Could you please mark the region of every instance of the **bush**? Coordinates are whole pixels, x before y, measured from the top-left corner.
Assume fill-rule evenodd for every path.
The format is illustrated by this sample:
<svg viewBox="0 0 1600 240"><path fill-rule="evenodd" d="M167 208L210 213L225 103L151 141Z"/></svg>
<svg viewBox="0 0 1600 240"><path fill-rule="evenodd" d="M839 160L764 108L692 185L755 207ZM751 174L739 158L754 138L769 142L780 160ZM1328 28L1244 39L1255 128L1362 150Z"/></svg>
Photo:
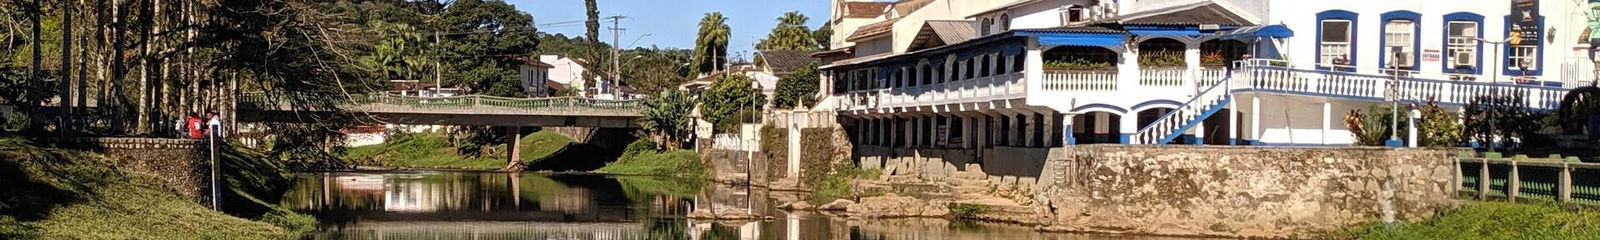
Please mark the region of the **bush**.
<svg viewBox="0 0 1600 240"><path fill-rule="evenodd" d="M1523 204L1496 202L1480 202L1470 204L1436 218L1423 221L1386 225L1382 223L1372 223L1357 227L1345 233L1349 236L1333 236L1338 238L1363 239L1593 239L1600 234L1600 212L1592 209L1578 210L1566 210L1559 206L1535 204Z"/></svg>
<svg viewBox="0 0 1600 240"><path fill-rule="evenodd" d="M1345 125L1355 137L1357 145L1370 146L1383 146L1385 142L1393 136L1390 131L1391 127L1390 123L1394 121L1393 113L1388 106L1382 106L1374 104L1369 106L1367 111L1353 110L1347 114L1344 121ZM1410 118L1398 118L1400 131L1405 131L1406 125Z"/></svg>
<svg viewBox="0 0 1600 240"><path fill-rule="evenodd" d="M858 179L875 178L883 173L877 169L864 170L849 164L846 165L836 167L837 171L831 172L816 179L812 186L811 202L815 204L824 204L837 199L855 199L861 197L852 193L851 180Z"/></svg>
<svg viewBox="0 0 1600 240"><path fill-rule="evenodd" d="M1535 112L1528 107L1524 95L1510 94L1499 97L1483 96L1475 97L1465 108L1465 135L1471 140L1482 143L1484 147L1491 148L1498 146L1510 149L1515 149L1532 142L1540 141L1536 132L1544 126L1542 120L1548 115Z"/></svg>

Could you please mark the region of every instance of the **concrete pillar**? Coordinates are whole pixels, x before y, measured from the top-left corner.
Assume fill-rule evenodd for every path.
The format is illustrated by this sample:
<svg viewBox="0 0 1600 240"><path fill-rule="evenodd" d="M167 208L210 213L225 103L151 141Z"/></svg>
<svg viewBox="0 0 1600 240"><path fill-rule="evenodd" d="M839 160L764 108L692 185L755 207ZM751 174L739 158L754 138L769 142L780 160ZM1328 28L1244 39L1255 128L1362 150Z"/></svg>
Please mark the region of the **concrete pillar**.
<svg viewBox="0 0 1600 240"><path fill-rule="evenodd" d="M1558 201L1563 203L1572 202L1572 178L1571 174L1572 168L1570 163L1562 163L1558 178ZM1457 186L1459 186L1458 182Z"/></svg>
<svg viewBox="0 0 1600 240"><path fill-rule="evenodd" d="M1062 127L1061 131L1063 135L1061 140L1063 146L1076 144L1075 136L1073 136L1073 126L1075 114L1065 114L1061 123Z"/></svg>
<svg viewBox="0 0 1600 240"><path fill-rule="evenodd" d="M1251 145L1259 145L1261 140L1261 130L1260 128L1262 124L1260 120L1261 114L1261 102L1259 96L1252 96L1251 122L1251 129L1250 138Z"/></svg>
<svg viewBox="0 0 1600 240"><path fill-rule="evenodd" d="M1120 117L1119 126L1120 133L1118 134L1119 138L1119 143L1126 144L1130 144L1132 134L1136 133L1141 126L1138 125L1137 117L1137 113L1130 113Z"/></svg>
<svg viewBox="0 0 1600 240"><path fill-rule="evenodd" d="M1014 112L1008 112L1007 115L1009 119L1007 130L1008 130L1009 134L1007 137L1007 145L1013 147L1024 146L1020 144L1021 136L1024 132L1021 128L1022 119L1017 117L1019 116Z"/></svg>
<svg viewBox="0 0 1600 240"><path fill-rule="evenodd" d="M1055 132L1055 113L1052 111L1046 111L1042 116L1043 131L1042 134L1044 138L1040 147L1050 147L1054 145L1057 140L1051 136L1049 136Z"/></svg>
<svg viewBox="0 0 1600 240"><path fill-rule="evenodd" d="M1024 63L1013 63L1016 64L1024 64L1024 76L1027 92L1033 92L1042 91L1043 65L1043 59L1042 55L1044 48L1037 43L1037 38L1029 38L1026 55L1024 57Z"/></svg>
<svg viewBox="0 0 1600 240"><path fill-rule="evenodd" d="M1408 136L1408 147L1413 148L1418 148L1418 131L1416 127L1416 122L1420 120L1421 114L1420 110L1414 109L1410 110L1412 111L1408 111L1409 115L1408 128L1409 131Z"/></svg>
<svg viewBox="0 0 1600 240"><path fill-rule="evenodd" d="M508 128L508 132L512 134L507 144L508 162L506 169L519 168L522 164L520 160L520 141L522 137L520 132L521 126L511 126L506 128Z"/></svg>
<svg viewBox="0 0 1600 240"><path fill-rule="evenodd" d="M1332 111L1332 106L1331 102L1325 100L1322 104L1322 118L1321 139L1321 145L1329 145L1332 141L1332 133L1331 131L1333 114Z"/></svg>
<svg viewBox="0 0 1600 240"><path fill-rule="evenodd" d="M1227 120L1228 122L1228 134L1227 145L1235 145L1238 137L1238 126L1237 101L1230 101L1228 107L1229 111L1225 113L1228 114Z"/></svg>
<svg viewBox="0 0 1600 240"><path fill-rule="evenodd" d="M1136 47L1139 41L1136 36L1133 43L1128 45L1131 47L1123 49L1120 53L1119 63L1117 64L1118 78L1118 91L1135 91L1140 77L1139 54Z"/></svg>
<svg viewBox="0 0 1600 240"><path fill-rule="evenodd" d="M1198 88L1197 80L1198 80L1197 74L1201 67L1201 39L1188 39L1183 41L1186 46L1184 57L1187 71L1184 75L1184 85L1189 89L1193 89L1196 93L1203 89Z"/></svg>
<svg viewBox="0 0 1600 240"><path fill-rule="evenodd" d="M1029 112L1021 113L1019 119L1022 119L1020 126L1024 128L1022 130L1023 134L1022 138L1023 140L1020 146L1025 147L1036 147L1036 125L1038 124L1038 120L1036 114Z"/></svg>
<svg viewBox="0 0 1600 240"><path fill-rule="evenodd" d="M911 132L910 145L909 143L910 148L918 148L922 146L922 134L924 134L922 131L923 122L922 121L922 117L918 116L913 116L911 119L912 122L910 126L912 127Z"/></svg>
<svg viewBox="0 0 1600 240"><path fill-rule="evenodd" d="M1203 119L1192 128L1193 132L1192 134L1191 144L1196 145L1203 145L1205 136L1204 120Z"/></svg>

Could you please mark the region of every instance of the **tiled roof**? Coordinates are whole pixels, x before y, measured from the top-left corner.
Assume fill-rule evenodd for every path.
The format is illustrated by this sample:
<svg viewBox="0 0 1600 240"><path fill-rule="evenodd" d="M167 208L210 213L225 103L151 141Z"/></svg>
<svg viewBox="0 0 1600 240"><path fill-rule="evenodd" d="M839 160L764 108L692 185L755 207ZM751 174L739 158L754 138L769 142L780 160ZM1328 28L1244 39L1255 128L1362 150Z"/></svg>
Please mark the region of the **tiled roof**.
<svg viewBox="0 0 1600 240"><path fill-rule="evenodd" d="M793 50L764 50L760 52L763 63L776 74L788 74L807 65L817 60L809 56L815 51Z"/></svg>
<svg viewBox="0 0 1600 240"><path fill-rule="evenodd" d="M1065 32L1088 33L1124 33L1125 31L1117 28L1113 25L1101 24L1095 25L1077 25L1037 29L1028 29L1022 31L1041 32Z"/></svg>
<svg viewBox="0 0 1600 240"><path fill-rule="evenodd" d="M1123 24L1146 25L1195 25L1210 24L1236 26L1255 25L1251 21L1213 1L1205 1L1194 4L1186 4L1143 11L1123 15L1114 21Z"/></svg>
<svg viewBox="0 0 1600 240"><path fill-rule="evenodd" d="M891 19L889 20L883 21L866 25L860 27L845 39L848 41L854 41L892 32L893 24L899 20L897 19Z"/></svg>
<svg viewBox="0 0 1600 240"><path fill-rule="evenodd" d="M922 28L911 44L912 48L924 48L961 42L978 37L971 20L927 20Z"/></svg>
<svg viewBox="0 0 1600 240"><path fill-rule="evenodd" d="M883 14L888 6L892 4L888 2L844 2L845 13L844 17L851 18L873 18Z"/></svg>

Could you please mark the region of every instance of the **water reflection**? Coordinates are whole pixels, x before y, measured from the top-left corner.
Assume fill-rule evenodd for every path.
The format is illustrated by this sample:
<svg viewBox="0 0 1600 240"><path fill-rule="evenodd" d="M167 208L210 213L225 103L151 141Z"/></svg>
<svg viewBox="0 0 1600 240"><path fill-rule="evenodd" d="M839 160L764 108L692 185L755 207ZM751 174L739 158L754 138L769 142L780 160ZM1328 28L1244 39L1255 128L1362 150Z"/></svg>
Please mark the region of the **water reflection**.
<svg viewBox="0 0 1600 240"><path fill-rule="evenodd" d="M808 212L784 212L773 207L769 192L725 185L707 185L691 180L632 176L519 174L460 172L391 172L387 173L303 173L281 205L317 216L324 224L320 232L310 237L320 239L734 239L787 240L824 239L898 240L987 239L1142 239L1123 236L1114 236L1038 233L1027 227L930 219L853 220ZM683 216L695 209L714 209L743 212L773 217L764 221L708 221L688 220Z"/></svg>

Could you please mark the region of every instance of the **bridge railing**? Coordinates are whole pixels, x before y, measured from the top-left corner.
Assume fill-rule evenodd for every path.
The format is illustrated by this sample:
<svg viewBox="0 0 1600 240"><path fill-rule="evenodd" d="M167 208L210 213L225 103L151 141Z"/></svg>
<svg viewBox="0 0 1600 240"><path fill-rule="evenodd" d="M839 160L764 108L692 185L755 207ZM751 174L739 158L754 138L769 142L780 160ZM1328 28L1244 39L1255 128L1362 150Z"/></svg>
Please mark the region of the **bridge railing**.
<svg viewBox="0 0 1600 240"><path fill-rule="evenodd" d="M570 111L604 110L613 111L641 111L643 106L640 100L611 100L568 97L534 98L517 98L477 95L442 97L421 97L386 94L363 94L341 99L328 99L328 101L351 103L343 105L386 105L424 109L460 109L511 110ZM275 99L263 93L248 93L240 96L241 107L260 109L282 107L283 95Z"/></svg>
<svg viewBox="0 0 1600 240"><path fill-rule="evenodd" d="M1591 163L1579 162L1576 157L1562 158L1558 157L1546 158L1503 158L1491 155L1483 157L1457 157L1457 172L1455 180L1458 192L1481 199L1534 200L1591 205L1600 205L1600 163Z"/></svg>

